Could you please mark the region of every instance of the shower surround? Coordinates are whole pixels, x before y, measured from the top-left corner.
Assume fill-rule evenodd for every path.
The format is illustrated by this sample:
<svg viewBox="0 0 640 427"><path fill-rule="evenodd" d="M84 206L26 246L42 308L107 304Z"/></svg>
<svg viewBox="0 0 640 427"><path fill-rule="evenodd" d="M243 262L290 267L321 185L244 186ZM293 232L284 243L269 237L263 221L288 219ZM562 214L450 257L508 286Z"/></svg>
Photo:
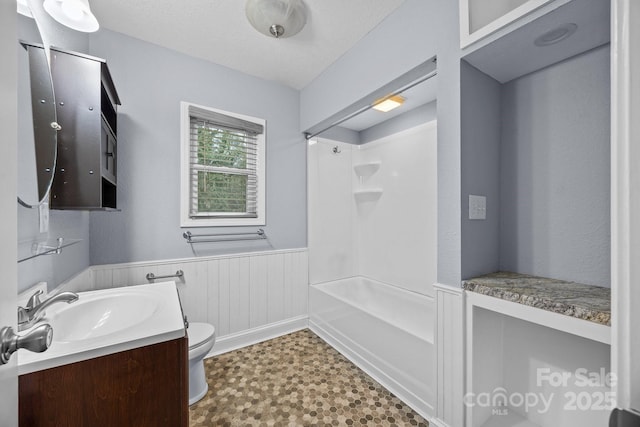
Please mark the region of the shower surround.
<svg viewBox="0 0 640 427"><path fill-rule="evenodd" d="M436 377L434 337L435 322L434 285L436 281L437 189L436 138L437 126L434 120L363 145L357 146L320 138L310 144L308 155L309 238L309 313L311 329L422 415L429 418L434 416L436 405Z"/></svg>

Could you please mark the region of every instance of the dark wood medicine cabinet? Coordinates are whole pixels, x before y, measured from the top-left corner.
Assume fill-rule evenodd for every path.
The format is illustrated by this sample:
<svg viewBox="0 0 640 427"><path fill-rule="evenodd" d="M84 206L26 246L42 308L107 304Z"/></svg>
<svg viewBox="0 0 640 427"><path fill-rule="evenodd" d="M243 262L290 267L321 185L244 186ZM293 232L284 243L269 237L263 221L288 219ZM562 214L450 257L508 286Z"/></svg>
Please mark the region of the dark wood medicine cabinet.
<svg viewBox="0 0 640 427"><path fill-rule="evenodd" d="M50 198L50 208L65 210L117 210L116 190L117 186L117 108L121 103L105 60L87 55L51 47L51 71L56 103L57 122L62 128L57 135L57 160ZM42 49L42 46L22 42L27 50ZM40 69L31 71L45 73L47 69Z"/></svg>

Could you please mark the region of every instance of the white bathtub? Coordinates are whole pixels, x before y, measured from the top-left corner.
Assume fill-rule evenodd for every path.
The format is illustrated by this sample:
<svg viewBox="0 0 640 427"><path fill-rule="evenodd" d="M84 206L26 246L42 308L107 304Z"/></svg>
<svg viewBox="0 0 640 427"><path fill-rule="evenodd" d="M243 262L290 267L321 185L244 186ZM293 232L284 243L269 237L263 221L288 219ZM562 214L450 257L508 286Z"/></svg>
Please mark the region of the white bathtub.
<svg viewBox="0 0 640 427"><path fill-rule="evenodd" d="M436 399L436 371L434 341L434 302L432 298L362 277L354 277L310 286L309 301L310 329L321 337L419 413L428 419L435 415Z"/></svg>

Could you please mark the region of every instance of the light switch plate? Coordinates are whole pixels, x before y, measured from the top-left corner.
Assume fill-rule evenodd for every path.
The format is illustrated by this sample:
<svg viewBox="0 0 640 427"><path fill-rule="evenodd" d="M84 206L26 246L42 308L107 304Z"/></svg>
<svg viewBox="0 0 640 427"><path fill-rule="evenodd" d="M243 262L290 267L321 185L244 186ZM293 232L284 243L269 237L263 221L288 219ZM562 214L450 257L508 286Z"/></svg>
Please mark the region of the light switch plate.
<svg viewBox="0 0 640 427"><path fill-rule="evenodd" d="M484 196L473 195L469 195L469 220L486 220L486 197Z"/></svg>

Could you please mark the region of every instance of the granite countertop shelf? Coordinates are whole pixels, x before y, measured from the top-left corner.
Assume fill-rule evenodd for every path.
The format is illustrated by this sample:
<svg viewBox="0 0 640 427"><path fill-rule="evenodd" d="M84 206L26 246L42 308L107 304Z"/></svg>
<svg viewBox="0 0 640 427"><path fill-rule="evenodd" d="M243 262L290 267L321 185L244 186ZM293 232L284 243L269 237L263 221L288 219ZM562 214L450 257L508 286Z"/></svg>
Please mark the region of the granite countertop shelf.
<svg viewBox="0 0 640 427"><path fill-rule="evenodd" d="M611 289L607 288L554 279L545 278L510 272L497 272L463 281L463 288L468 291L497 298L556 313L561 314L607 326L611 326Z"/></svg>

